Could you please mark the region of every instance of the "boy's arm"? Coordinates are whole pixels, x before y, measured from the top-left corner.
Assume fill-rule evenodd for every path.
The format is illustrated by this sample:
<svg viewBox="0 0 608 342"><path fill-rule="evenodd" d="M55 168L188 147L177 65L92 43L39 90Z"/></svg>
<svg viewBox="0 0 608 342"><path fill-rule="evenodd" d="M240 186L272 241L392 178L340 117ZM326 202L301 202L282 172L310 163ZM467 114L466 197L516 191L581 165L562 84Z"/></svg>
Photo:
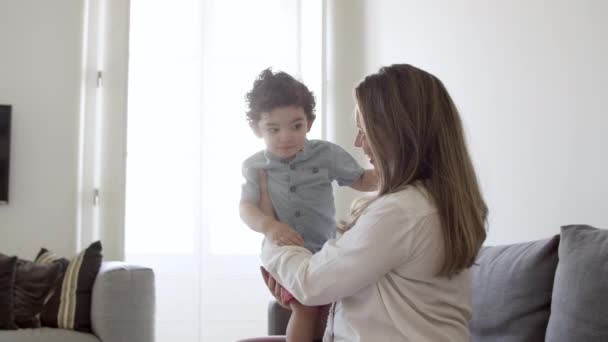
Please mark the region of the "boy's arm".
<svg viewBox="0 0 608 342"><path fill-rule="evenodd" d="M247 201L241 200L239 208L241 219L253 230L264 234L266 238L272 241L279 246L288 245L304 246L304 240L294 229L287 225L264 213L257 205Z"/></svg>
<svg viewBox="0 0 608 342"><path fill-rule="evenodd" d="M376 191L378 186L378 179L376 171L373 169L365 170L359 179L349 186L354 189L359 191L366 192Z"/></svg>
<svg viewBox="0 0 608 342"><path fill-rule="evenodd" d="M331 147L332 171L332 180L336 180L340 186L349 186L354 189L359 191L368 192L377 190L377 173L372 169L368 170L364 170L354 158L340 146L332 143L329 143Z"/></svg>

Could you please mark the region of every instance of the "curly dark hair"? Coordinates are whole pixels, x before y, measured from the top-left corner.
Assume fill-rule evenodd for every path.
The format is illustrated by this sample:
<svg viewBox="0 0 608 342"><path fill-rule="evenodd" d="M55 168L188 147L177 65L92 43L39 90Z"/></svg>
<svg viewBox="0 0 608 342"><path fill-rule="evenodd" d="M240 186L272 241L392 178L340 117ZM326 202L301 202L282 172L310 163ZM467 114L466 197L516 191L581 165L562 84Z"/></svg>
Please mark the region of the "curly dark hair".
<svg viewBox="0 0 608 342"><path fill-rule="evenodd" d="M246 114L251 127L255 127L261 118L261 113L268 112L280 107L291 106L302 107L309 121L312 121L315 117L315 101L313 93L301 82L284 72L279 72L273 73L270 67L261 72L255 81L252 88L246 95L246 99L249 109Z"/></svg>

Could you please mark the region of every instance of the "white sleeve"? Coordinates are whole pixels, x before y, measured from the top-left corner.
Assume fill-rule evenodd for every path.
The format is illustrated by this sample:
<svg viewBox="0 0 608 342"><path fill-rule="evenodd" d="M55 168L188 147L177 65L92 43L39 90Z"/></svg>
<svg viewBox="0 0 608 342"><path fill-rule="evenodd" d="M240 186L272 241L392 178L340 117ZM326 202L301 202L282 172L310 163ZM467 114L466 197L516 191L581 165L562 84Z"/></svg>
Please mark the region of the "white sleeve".
<svg viewBox="0 0 608 342"><path fill-rule="evenodd" d="M329 240L318 253L313 255L304 248L292 246L279 247L267 242L262 251L261 259L266 269L297 299L304 305L321 305L330 303L351 295L363 288L376 282L391 270L405 263L411 255L413 234L408 234L420 221L420 217L407 216L398 205L384 203L380 200L368 208L355 225L338 240Z"/></svg>

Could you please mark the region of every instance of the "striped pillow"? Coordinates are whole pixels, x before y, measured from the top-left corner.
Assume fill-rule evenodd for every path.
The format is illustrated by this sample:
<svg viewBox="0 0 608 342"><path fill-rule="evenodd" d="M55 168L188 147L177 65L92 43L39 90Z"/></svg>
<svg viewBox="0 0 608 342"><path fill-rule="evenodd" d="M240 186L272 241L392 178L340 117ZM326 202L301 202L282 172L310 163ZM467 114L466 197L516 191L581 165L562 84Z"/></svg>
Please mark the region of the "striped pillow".
<svg viewBox="0 0 608 342"><path fill-rule="evenodd" d="M91 332L91 321L90 317L92 288L102 262L101 241L96 241L72 259L59 258L55 254L44 248L41 249L36 258L35 263L55 263L60 264L62 273L57 282L54 293L44 307L41 316L42 326L53 327L87 332Z"/></svg>

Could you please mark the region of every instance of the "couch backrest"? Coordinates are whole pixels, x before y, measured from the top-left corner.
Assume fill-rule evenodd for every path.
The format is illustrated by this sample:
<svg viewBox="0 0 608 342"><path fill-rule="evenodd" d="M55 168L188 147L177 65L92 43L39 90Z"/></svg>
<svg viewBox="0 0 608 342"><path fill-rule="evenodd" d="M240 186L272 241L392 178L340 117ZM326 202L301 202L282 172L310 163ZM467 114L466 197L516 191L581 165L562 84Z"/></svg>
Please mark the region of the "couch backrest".
<svg viewBox="0 0 608 342"><path fill-rule="evenodd" d="M559 236L557 235L550 239L503 246L484 247L479 253L476 264L473 268L473 313L470 327L474 342L484 342L499 341L503 342L544 341L545 333L549 319L554 276L558 263L558 254Z"/></svg>

